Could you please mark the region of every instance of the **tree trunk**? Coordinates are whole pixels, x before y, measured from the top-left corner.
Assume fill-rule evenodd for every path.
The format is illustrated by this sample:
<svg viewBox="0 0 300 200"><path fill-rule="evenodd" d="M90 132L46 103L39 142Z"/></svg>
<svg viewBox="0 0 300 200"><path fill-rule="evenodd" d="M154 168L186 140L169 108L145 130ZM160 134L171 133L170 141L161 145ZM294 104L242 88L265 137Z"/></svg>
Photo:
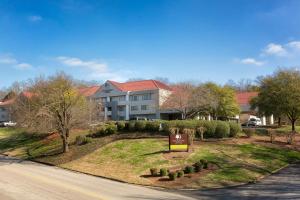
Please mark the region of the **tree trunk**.
<svg viewBox="0 0 300 200"><path fill-rule="evenodd" d="M278 117L278 127L281 127L281 117Z"/></svg>
<svg viewBox="0 0 300 200"><path fill-rule="evenodd" d="M292 120L292 130L294 133L295 129L295 124L296 120Z"/></svg>
<svg viewBox="0 0 300 200"><path fill-rule="evenodd" d="M65 136L67 135L62 135L63 149L63 153L65 153L69 151L69 146L68 137Z"/></svg>

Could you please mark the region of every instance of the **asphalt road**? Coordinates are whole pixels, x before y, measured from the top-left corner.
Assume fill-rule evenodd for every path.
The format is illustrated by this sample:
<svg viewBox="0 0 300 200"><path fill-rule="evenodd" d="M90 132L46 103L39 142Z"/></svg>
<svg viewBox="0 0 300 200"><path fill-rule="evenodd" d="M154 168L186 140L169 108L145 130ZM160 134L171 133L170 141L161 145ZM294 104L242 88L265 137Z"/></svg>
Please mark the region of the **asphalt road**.
<svg viewBox="0 0 300 200"><path fill-rule="evenodd" d="M138 186L117 182L105 179L65 170L55 167L47 166L27 161L23 161L7 157L0 156L0 199L3 200L110 200L145 199L150 200L154 199L163 200L175 200L179 199L186 200L196 199L195 198L187 197L174 193L157 190L145 187Z"/></svg>
<svg viewBox="0 0 300 200"><path fill-rule="evenodd" d="M174 192L161 190L122 183L61 169L56 167L47 166L27 161L1 156L0 157L0 200L111 200L120 199L125 200L129 199L138 200L142 199L151 200L177 200L200 199L215 200L252 199L266 200L269 199L300 199L300 164L295 164L290 166L256 184L250 184L242 186L230 188L209 190Z"/></svg>

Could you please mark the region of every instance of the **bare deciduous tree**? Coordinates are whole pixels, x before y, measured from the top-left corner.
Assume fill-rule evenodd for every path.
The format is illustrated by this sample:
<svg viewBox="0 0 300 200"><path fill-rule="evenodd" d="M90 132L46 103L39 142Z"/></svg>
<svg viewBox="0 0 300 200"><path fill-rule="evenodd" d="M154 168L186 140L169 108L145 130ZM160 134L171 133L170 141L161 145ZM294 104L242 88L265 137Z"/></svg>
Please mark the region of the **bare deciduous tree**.
<svg viewBox="0 0 300 200"><path fill-rule="evenodd" d="M88 105L84 96L81 95L75 87L73 79L62 73L56 75L47 79L42 78L35 80L29 89L31 95L21 94L16 102L14 111L17 123L29 127L37 131L45 130L50 131L57 131L62 139L63 148L63 152L68 152L69 148L69 139L71 128L79 127L86 123L89 118Z"/></svg>

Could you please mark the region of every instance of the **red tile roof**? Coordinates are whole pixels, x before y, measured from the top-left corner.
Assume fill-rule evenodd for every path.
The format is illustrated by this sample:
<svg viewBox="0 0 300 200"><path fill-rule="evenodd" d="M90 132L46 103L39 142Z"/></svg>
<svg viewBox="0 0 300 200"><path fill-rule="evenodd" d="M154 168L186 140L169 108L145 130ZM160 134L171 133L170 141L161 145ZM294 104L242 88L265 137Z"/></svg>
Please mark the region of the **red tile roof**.
<svg viewBox="0 0 300 200"><path fill-rule="evenodd" d="M34 93L26 91L24 91L20 94L27 98L31 98L34 94Z"/></svg>
<svg viewBox="0 0 300 200"><path fill-rule="evenodd" d="M110 81L107 82L109 82L118 89L122 91L137 91L148 90L163 89L168 90L172 90L170 87L163 83L159 81L155 80L148 80L134 81L122 83L117 82L108 80Z"/></svg>
<svg viewBox="0 0 300 200"><path fill-rule="evenodd" d="M83 96L88 97L94 95L101 87L102 86L90 86L92 87L80 88L79 88L78 92L79 90L79 94L80 92Z"/></svg>
<svg viewBox="0 0 300 200"><path fill-rule="evenodd" d="M250 104L250 100L254 97L256 97L258 94L258 92L240 92L236 94L236 98L239 105L245 105Z"/></svg>

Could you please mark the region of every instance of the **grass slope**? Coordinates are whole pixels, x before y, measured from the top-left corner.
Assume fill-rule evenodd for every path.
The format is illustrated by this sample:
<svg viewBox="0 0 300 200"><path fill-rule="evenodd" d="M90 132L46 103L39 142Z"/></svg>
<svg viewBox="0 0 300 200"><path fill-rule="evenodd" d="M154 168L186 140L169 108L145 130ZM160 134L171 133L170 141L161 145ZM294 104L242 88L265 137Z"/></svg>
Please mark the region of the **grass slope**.
<svg viewBox="0 0 300 200"><path fill-rule="evenodd" d="M184 167L185 165L192 164L201 159L206 159L219 166L219 169L206 174L198 179L187 182L183 185L178 185L175 187L198 188L202 188L217 187L231 185L253 181L262 176L267 175L276 170L292 162L300 160L300 153L278 145L265 142L255 142L261 139L261 135L253 139L234 139L225 141L213 142L195 142L194 148L192 153L167 153L168 147L168 141L166 138L148 139L132 139L120 140L113 142L116 139L121 139L124 135L117 135L100 138L94 138L92 142L88 144L79 146L71 145L69 153L61 154L61 141L58 135L31 134L21 129L0 128L0 153L4 153L21 158L28 158L87 173L113 178L127 182L151 185L160 185L150 179L142 177L149 174L149 168L154 167L161 168ZM72 131L70 141L73 143L77 135L84 135L88 132L84 130L76 130ZM131 133L125 137L131 138L135 138L142 135L141 133ZM267 136L264 141L268 140Z"/></svg>
<svg viewBox="0 0 300 200"><path fill-rule="evenodd" d="M176 166L183 167L186 165L195 163L201 159L206 159L216 164L220 167L218 170L208 174L196 181L191 182L181 187L191 188L208 187L216 187L254 181L260 177L271 173L275 170L284 166L291 162L300 160L300 152L284 149L280 149L257 144L246 143L238 144L225 142L203 143L197 143L193 153L181 157L177 152L174 158L170 157L165 151L169 148L167 140L147 139L139 139L137 140L123 140L112 143L80 159L63 165L63 167L85 172L117 179L133 183L152 185L155 184L148 179L141 177L141 175L149 174L149 168L154 167L160 168L165 167L172 167Z"/></svg>

